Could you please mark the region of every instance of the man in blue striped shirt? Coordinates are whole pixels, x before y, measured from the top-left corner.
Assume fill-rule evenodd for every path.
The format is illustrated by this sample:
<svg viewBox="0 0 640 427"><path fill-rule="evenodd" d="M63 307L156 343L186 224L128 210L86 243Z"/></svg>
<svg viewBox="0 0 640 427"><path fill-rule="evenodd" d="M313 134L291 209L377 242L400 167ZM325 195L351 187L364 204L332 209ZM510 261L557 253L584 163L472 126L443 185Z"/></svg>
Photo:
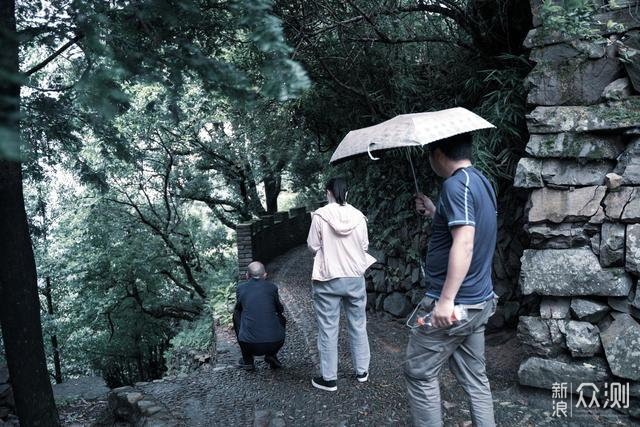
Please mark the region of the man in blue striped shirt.
<svg viewBox="0 0 640 427"><path fill-rule="evenodd" d="M421 193L416 196L416 208L420 214L432 218L432 233L428 248L426 263L427 294L421 303L423 310L431 312L431 326L415 329L410 337L404 367L414 426L442 426L438 373L447 359L453 373L470 398L474 426L495 426L490 386L486 374L484 355L484 329L489 318L496 310L496 297L493 291L491 276L492 261L496 243L497 222L496 197L491 184L471 163L471 134L461 134L429 145L429 161L434 172L445 179L437 204ZM468 308L469 318L458 322L452 321L454 305L464 305Z"/></svg>

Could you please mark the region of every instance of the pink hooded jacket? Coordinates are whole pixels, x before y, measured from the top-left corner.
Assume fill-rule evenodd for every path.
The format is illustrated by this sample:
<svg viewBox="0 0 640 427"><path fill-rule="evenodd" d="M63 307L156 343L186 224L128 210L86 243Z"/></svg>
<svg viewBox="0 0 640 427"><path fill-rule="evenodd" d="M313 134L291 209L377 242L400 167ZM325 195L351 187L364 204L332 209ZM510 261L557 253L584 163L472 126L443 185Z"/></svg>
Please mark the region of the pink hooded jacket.
<svg viewBox="0 0 640 427"><path fill-rule="evenodd" d="M312 221L307 241L308 247L315 253L312 280L325 281L345 277L361 277L369 266L377 261L367 253L368 245L367 219L359 210L348 204L329 203L329 204L317 210L312 213Z"/></svg>

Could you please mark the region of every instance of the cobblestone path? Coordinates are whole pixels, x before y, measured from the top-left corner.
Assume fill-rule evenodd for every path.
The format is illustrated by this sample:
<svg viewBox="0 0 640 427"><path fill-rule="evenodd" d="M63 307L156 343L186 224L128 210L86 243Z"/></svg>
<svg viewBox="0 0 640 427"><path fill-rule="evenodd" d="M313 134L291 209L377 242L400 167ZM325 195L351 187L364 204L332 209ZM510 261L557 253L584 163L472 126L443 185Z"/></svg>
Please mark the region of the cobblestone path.
<svg viewBox="0 0 640 427"><path fill-rule="evenodd" d="M346 330L341 329L338 391L333 393L317 390L311 386L310 379L317 371L316 324L312 309L310 279L312 259L305 247L294 249L269 265L270 279L278 284L288 319L286 343L279 355L285 369L273 371L262 361L257 361L255 372L246 372L233 367L240 356L234 337L229 330L220 332L220 353L217 368L199 371L184 378L147 384L143 390L165 404L179 424L189 426L365 426L411 425L406 400L402 370L402 361L408 333L402 323L374 315L369 315L368 326L372 357L369 382L361 384L353 380ZM516 383L516 372L522 355L513 331L487 337L487 364L493 390L498 424L506 426L573 425L633 425L613 411L574 414L574 418L559 420L551 416L553 410L550 391L522 390ZM464 393L448 370L444 368L441 381L445 426L470 425L469 407Z"/></svg>

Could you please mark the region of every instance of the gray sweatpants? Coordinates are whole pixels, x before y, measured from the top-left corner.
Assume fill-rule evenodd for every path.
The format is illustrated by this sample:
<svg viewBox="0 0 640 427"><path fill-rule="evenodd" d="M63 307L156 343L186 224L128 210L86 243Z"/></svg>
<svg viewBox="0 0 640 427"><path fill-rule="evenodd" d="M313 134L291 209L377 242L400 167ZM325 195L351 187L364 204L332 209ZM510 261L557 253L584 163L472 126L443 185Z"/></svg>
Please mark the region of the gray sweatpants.
<svg viewBox="0 0 640 427"><path fill-rule="evenodd" d="M337 380L338 354L338 337L341 302L345 312L351 347L352 365L357 374L368 372L370 360L370 352L366 326L366 294L365 281L363 277L339 278L328 281L313 281L313 301L318 324L318 335L317 342L320 358L321 376L328 381Z"/></svg>
<svg viewBox="0 0 640 427"><path fill-rule="evenodd" d="M496 309L497 299L485 302L483 309L469 309L469 319L447 328L419 328L412 330L407 347L404 368L411 412L414 426L442 427L441 402L438 375L444 363L448 360L452 372L470 399L473 425L481 427L495 426L492 397L489 382L486 374L484 353L485 349L484 332L486 323ZM425 297L421 303L428 312L435 301L431 298Z"/></svg>

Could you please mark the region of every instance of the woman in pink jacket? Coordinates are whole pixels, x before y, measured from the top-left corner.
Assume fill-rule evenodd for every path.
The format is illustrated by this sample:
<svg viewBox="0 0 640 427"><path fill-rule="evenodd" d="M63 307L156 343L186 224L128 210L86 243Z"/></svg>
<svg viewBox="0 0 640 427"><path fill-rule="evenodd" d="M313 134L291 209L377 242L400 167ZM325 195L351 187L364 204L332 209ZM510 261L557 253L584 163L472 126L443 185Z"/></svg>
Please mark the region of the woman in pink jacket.
<svg viewBox="0 0 640 427"><path fill-rule="evenodd" d="M366 382L368 378L370 352L366 327L366 291L364 273L376 260L367 253L368 245L367 219L359 210L346 203L347 187L345 179L340 176L329 180L325 187L328 204L312 213L311 225L307 241L309 247L315 254L312 277L313 283L313 301L319 329L317 342L320 356L321 375L312 379L312 386L327 391L337 391L337 375L338 355L337 350L340 312L340 303L344 306L351 346L352 362L358 382Z"/></svg>

